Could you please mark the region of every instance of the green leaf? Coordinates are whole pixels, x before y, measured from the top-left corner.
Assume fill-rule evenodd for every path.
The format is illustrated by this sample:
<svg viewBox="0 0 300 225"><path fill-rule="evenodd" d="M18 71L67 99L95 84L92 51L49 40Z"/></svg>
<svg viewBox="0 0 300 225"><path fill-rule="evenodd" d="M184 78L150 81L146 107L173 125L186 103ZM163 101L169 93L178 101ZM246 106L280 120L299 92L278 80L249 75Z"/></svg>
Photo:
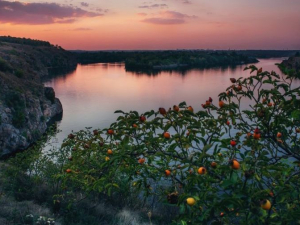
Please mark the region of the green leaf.
<svg viewBox="0 0 300 225"><path fill-rule="evenodd" d="M300 110L294 110L291 114L292 118L297 119L295 120L300 120Z"/></svg>
<svg viewBox="0 0 300 225"><path fill-rule="evenodd" d="M231 179L227 179L223 181L221 185L221 187L223 187L225 189L233 184L233 181Z"/></svg>
<svg viewBox="0 0 300 225"><path fill-rule="evenodd" d="M182 220L181 219L181 224L183 225L187 225L187 222Z"/></svg>
<svg viewBox="0 0 300 225"><path fill-rule="evenodd" d="M207 144L209 145L205 145L202 150L204 151L202 152L207 152L213 145L214 144Z"/></svg>
<svg viewBox="0 0 300 225"><path fill-rule="evenodd" d="M113 113L120 113L125 114L122 110L117 110Z"/></svg>
<svg viewBox="0 0 300 225"><path fill-rule="evenodd" d="M181 102L179 105L180 108L186 107L186 102L184 101L185 102Z"/></svg>

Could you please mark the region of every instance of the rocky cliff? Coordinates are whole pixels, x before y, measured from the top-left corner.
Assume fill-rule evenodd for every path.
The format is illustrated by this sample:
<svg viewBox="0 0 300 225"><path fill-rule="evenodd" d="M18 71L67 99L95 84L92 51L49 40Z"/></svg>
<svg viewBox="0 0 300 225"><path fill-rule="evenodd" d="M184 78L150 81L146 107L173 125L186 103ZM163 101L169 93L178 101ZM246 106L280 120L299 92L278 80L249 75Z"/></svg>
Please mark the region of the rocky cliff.
<svg viewBox="0 0 300 225"><path fill-rule="evenodd" d="M12 153L16 151L25 149L31 144L40 138L42 134L46 131L48 121L54 116L63 112L61 102L55 97L55 93L52 88L44 87L41 81L41 78L48 76L48 69L61 67L76 68L76 61L71 54L58 46L54 46L46 42L40 42L32 40L26 42L27 39L0 37L0 156Z"/></svg>

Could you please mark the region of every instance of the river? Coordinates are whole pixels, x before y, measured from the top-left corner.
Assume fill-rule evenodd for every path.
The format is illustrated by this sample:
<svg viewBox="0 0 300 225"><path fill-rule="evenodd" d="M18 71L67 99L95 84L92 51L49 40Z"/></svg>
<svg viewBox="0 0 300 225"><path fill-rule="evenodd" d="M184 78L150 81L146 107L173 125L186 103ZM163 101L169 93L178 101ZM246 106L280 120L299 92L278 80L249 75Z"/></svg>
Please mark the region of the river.
<svg viewBox="0 0 300 225"><path fill-rule="evenodd" d="M44 83L47 86L53 87L57 96L61 101L64 109L62 121L57 122L60 131L51 141L52 145L56 146L60 145L70 132L77 131L86 127L99 128L107 128L119 116L113 112L119 109L125 111L135 110L141 113L152 109L156 110L160 107L168 108L183 101L192 106L195 111L202 109L201 105L211 96L215 102L218 102L218 94L231 85L229 78L249 77L249 71L243 71L246 65L241 65L234 67L203 69L193 69L185 71L163 71L156 74L151 74L131 72L125 70L125 65L121 63L97 63L99 64L78 65L75 71L69 73L62 76L55 77ZM281 75L281 72L275 64L281 62L283 58L274 58L270 59L262 59L254 65L268 71L273 70ZM294 84L299 86L299 82Z"/></svg>

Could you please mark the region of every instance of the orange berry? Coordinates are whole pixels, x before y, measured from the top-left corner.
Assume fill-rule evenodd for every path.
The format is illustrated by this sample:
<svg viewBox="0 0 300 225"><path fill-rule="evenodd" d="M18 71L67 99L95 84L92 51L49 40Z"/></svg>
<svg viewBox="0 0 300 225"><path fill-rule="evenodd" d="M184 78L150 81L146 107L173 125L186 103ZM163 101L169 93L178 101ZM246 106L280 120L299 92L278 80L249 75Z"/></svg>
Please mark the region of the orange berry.
<svg viewBox="0 0 300 225"><path fill-rule="evenodd" d="M202 174L201 175L206 173L206 168L204 167L200 167L198 170L198 174Z"/></svg>
<svg viewBox="0 0 300 225"><path fill-rule="evenodd" d="M71 173L73 171L71 169L67 169L66 171L67 173Z"/></svg>
<svg viewBox="0 0 300 225"><path fill-rule="evenodd" d="M217 163L216 162L212 162L211 165L212 168L216 168L217 167Z"/></svg>
<svg viewBox="0 0 300 225"><path fill-rule="evenodd" d="M114 134L114 130L110 129L106 132L110 135L113 135Z"/></svg>
<svg viewBox="0 0 300 225"><path fill-rule="evenodd" d="M170 170L165 170L165 175L168 176L172 173L171 172Z"/></svg>
<svg viewBox="0 0 300 225"><path fill-rule="evenodd" d="M195 199L190 197L191 198L187 198L186 201L188 205L192 206L196 204L196 200Z"/></svg>
<svg viewBox="0 0 300 225"><path fill-rule="evenodd" d="M225 103L223 101L219 101L219 107L222 108L223 108Z"/></svg>
<svg viewBox="0 0 300 225"><path fill-rule="evenodd" d="M174 105L173 108L173 110L178 112L179 111L179 107L176 105Z"/></svg>
<svg viewBox="0 0 300 225"><path fill-rule="evenodd" d="M265 210L267 210L271 209L271 204L269 200L263 200L261 203L261 208Z"/></svg>
<svg viewBox="0 0 300 225"><path fill-rule="evenodd" d="M238 170L240 167L240 165L238 161L234 159L233 160L232 159L230 163L232 168L233 169Z"/></svg>
<svg viewBox="0 0 300 225"><path fill-rule="evenodd" d="M165 109L166 108L159 108L159 113L163 115L166 115L167 113Z"/></svg>
<svg viewBox="0 0 300 225"><path fill-rule="evenodd" d="M144 164L145 160L144 158L141 158L137 161L141 164Z"/></svg>
<svg viewBox="0 0 300 225"><path fill-rule="evenodd" d="M190 106L186 109L192 112L194 112L194 110L192 106Z"/></svg>
<svg viewBox="0 0 300 225"><path fill-rule="evenodd" d="M165 137L163 138L169 139L170 137L170 133L168 132L164 132L163 136Z"/></svg>
<svg viewBox="0 0 300 225"><path fill-rule="evenodd" d="M253 136L253 138L257 140L261 138L261 137L260 133L254 133Z"/></svg>
<svg viewBox="0 0 300 225"><path fill-rule="evenodd" d="M277 138L281 138L282 137L282 133L278 132L277 134Z"/></svg>
<svg viewBox="0 0 300 225"><path fill-rule="evenodd" d="M113 151L110 149L108 149L107 151L107 155L108 153L109 155L113 154Z"/></svg>

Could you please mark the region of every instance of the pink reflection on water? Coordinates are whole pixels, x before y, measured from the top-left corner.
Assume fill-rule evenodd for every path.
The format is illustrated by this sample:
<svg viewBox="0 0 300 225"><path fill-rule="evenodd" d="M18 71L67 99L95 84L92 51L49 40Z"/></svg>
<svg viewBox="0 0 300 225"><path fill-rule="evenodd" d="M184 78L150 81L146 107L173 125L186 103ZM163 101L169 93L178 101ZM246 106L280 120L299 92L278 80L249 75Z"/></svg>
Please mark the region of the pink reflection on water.
<svg viewBox="0 0 300 225"><path fill-rule="evenodd" d="M64 110L63 120L60 122L59 127L62 131L58 136L60 142L72 130L77 131L86 127L101 128L107 127L119 116L113 113L119 109L126 111L135 110L141 113L152 109L156 110L160 107L168 108L185 100L188 105L192 105L195 111L202 109L201 104L205 102L209 97L213 98L215 104L218 104L218 94L226 89L231 83L229 79L232 77L236 78L249 76L249 71L243 71L245 65L232 68L193 69L186 71L166 71L160 72L155 75L140 74L125 71L124 64L91 64L89 65L79 65L75 71L64 76L55 78L44 84L54 88L57 96L62 102ZM265 70L280 72L275 63L281 62L281 59L264 59L255 66L261 67Z"/></svg>

